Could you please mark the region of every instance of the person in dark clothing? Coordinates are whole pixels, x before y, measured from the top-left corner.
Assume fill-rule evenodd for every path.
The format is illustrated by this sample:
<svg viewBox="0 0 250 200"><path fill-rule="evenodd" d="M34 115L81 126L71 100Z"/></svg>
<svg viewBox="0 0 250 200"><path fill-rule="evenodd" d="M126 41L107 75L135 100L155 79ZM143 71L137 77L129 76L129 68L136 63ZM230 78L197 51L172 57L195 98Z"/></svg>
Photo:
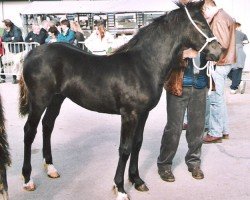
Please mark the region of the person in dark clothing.
<svg viewBox="0 0 250 200"><path fill-rule="evenodd" d="M205 123L206 100L207 92L207 78L205 70L197 70L195 69L191 58L197 57L197 52L191 49L188 49L183 51L178 57L180 67L173 69L170 75L164 85L164 87L167 91L167 117L168 115L167 123L164 130L161 143L160 153L157 160L158 172L162 180L169 182L175 181L175 178L172 172L172 163L178 147L180 138L182 132L183 120L186 109L187 111L188 126L186 132L186 137L188 145L188 151L185 158L186 163L188 167L188 171L192 172L192 177L196 179L204 179L204 174L200 168L201 162L201 149L203 141L202 141Z"/></svg>
<svg viewBox="0 0 250 200"><path fill-rule="evenodd" d="M2 39L0 36L0 65L1 73L4 73L4 69L2 61L2 56L4 55L5 51L5 50L2 43ZM0 83L4 83L5 81L6 76L5 75L1 75L0 78Z"/></svg>
<svg viewBox="0 0 250 200"><path fill-rule="evenodd" d="M25 42L36 42L40 44L44 44L45 42L44 36L44 32L42 32L40 26L37 24L33 24L32 27L32 31L30 31L27 35L25 39Z"/></svg>
<svg viewBox="0 0 250 200"><path fill-rule="evenodd" d="M239 87L241 82L242 74L244 66L245 68L246 53L245 53L243 48L244 46L245 45L249 43L247 35L240 30L241 24L238 22L236 22L236 35L235 33L236 41L236 52L237 58L236 63L232 65L232 68L228 76L232 81L232 83L230 87L231 90L230 93L235 95L238 89L240 90L239 92L241 93L241 87Z"/></svg>
<svg viewBox="0 0 250 200"><path fill-rule="evenodd" d="M6 20L3 20L4 26L4 32L2 37L4 42L23 42L23 39L21 29L14 25L12 21L8 19L4 19ZM20 75L20 60L19 56L16 56L16 58L14 62L14 66L13 73L15 73L15 75L13 75L13 84L14 84L18 83L17 76L18 75ZM16 55L24 50L24 49L22 45L12 44L10 45L9 46L9 51L14 54L16 54Z"/></svg>

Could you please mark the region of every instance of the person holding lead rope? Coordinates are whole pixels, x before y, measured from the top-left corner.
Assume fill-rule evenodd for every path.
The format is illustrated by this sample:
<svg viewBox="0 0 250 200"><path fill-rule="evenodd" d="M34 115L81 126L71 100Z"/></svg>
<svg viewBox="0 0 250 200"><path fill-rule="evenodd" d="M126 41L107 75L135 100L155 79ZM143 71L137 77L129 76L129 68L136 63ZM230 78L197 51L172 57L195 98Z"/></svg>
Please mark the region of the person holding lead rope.
<svg viewBox="0 0 250 200"><path fill-rule="evenodd" d="M188 126L186 132L186 137L188 145L188 151L185 158L188 169L191 173L193 178L198 179L204 179L204 174L200 167L201 163L201 147L202 147L205 122L207 87L207 73L206 69L208 65L204 67L200 68L198 62L193 62L192 58L196 58L199 60L199 54L206 46L210 42L216 39L215 37L209 38L195 23L191 17L186 7L185 8L187 16L196 29L206 38L206 42L198 52L190 48L188 49L183 47L178 56L175 65L179 65L179 67L175 67L165 82L164 87L167 92L167 123L164 130L161 143L160 152L157 162L158 172L162 180L169 182L174 182L175 178L172 172L172 162L177 150L182 131L182 127L185 110L187 109ZM185 4L187 2L181 2Z"/></svg>

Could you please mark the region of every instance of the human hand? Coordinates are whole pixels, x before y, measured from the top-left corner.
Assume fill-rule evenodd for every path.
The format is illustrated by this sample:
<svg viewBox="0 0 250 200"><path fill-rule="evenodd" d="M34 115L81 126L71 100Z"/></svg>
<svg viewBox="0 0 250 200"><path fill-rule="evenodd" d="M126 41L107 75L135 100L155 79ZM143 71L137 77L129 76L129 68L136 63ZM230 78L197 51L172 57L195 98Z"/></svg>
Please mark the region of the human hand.
<svg viewBox="0 0 250 200"><path fill-rule="evenodd" d="M188 58L193 58L197 57L198 53L197 51L191 48L184 50L183 53L183 59Z"/></svg>

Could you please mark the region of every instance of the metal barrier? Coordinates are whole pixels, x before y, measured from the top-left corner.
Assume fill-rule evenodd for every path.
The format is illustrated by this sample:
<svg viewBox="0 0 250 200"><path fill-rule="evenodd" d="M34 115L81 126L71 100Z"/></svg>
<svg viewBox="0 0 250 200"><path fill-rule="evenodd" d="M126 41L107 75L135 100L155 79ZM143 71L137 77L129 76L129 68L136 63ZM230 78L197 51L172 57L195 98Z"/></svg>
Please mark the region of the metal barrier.
<svg viewBox="0 0 250 200"><path fill-rule="evenodd" d="M1 66L0 75L18 75L20 69L16 69L18 68L22 68L22 64L25 56L30 50L38 46L40 44L36 42L29 42L31 43L23 42L2 42L3 46L5 50L5 54L1 57L2 62Z"/></svg>

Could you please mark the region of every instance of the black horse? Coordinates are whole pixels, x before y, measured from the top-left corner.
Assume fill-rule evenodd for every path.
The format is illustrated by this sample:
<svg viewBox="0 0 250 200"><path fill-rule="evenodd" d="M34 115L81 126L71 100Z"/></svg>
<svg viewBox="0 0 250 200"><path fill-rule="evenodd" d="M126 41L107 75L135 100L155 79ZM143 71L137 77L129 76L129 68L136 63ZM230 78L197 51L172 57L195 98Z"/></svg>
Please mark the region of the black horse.
<svg viewBox="0 0 250 200"><path fill-rule="evenodd" d="M10 165L11 161L10 162L9 146L7 140L6 132L5 127L5 121L2 104L1 99L0 97L0 199L7 200L8 198L8 187L7 180L6 167Z"/></svg>
<svg viewBox="0 0 250 200"><path fill-rule="evenodd" d="M54 177L60 177L53 165L50 140L56 117L57 117L64 99L68 98L80 106L93 111L104 113L121 115L121 130L118 165L114 179L118 192L118 199L129 199L124 189L124 173L127 161L130 156L129 173L129 180L134 184L136 189L143 191L149 190L139 175L138 164L139 152L142 144L144 127L149 113L157 104L162 93L165 77L175 65L177 55L183 46L199 50L206 42L205 37L198 32L188 18L183 5L178 9L170 12L156 19L149 25L143 28L127 43L110 56L98 56L85 53L76 47L61 43L56 43L40 46L29 52L24 62L23 73L23 79L20 83L20 115L29 114L24 129L24 161L22 171L25 182L24 187L28 190L35 190L35 185L31 180L31 146L35 138L41 115L45 112L42 122L43 128L43 156L48 169L48 176ZM188 3L186 6L195 22L208 37L214 37L202 13L203 2L198 3ZM203 51L209 60L218 60L221 50L220 46L216 40L207 45Z"/></svg>

